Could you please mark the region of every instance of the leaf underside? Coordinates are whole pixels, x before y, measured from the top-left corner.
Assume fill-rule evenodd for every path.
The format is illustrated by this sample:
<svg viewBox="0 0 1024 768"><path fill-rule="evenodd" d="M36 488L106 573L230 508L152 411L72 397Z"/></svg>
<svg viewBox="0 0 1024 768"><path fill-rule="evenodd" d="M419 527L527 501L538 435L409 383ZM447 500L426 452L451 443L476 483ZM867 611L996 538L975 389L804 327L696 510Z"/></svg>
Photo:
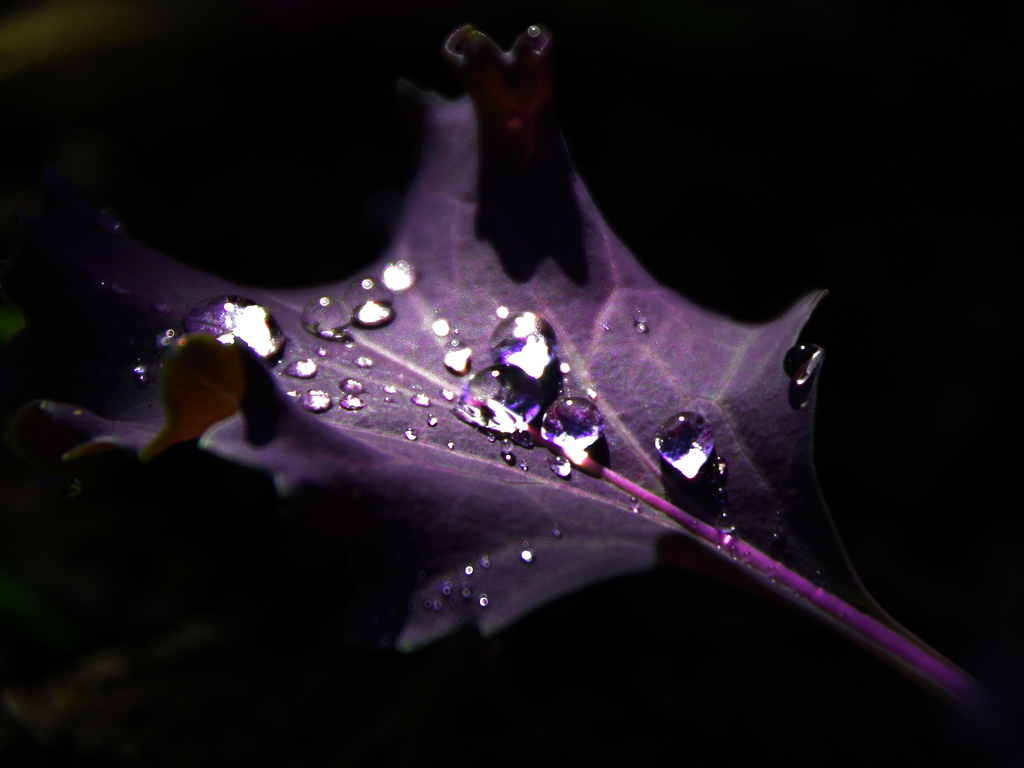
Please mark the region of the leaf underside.
<svg viewBox="0 0 1024 768"><path fill-rule="evenodd" d="M157 340L182 336L188 308L214 296L242 296L267 308L288 339L282 355L268 365L236 343L246 379L239 411L207 428L198 445L220 457L270 473L295 522L345 540L364 587L350 614L354 640L411 650L468 624L492 634L539 605L600 579L651 568L659 559L703 570L775 596L845 633L922 683L958 700L975 696L969 679L894 623L869 599L844 554L818 487L811 455L816 376L799 388L783 370L783 360L824 292L804 297L774 322L747 326L713 314L655 283L607 226L577 175L549 114L548 33L522 36L510 54L502 54L483 35L465 27L450 38L445 48L471 95L453 101L403 88L422 133L420 165L391 245L376 263L352 277L379 277L386 264L404 260L415 268L419 280L394 298L395 320L380 329L352 330L353 348L304 331L302 309L315 296L341 296L351 281L294 290L270 290L234 285L181 264L100 223L103 215L52 169L43 172L44 210L38 221L15 213L18 234L2 285L27 315L27 325L3 350L1 387L6 400L44 413L85 445L114 445L139 453L165 429L166 371L175 354ZM502 461L500 444L455 418L443 391L460 392L465 382L442 365L445 344L455 337L474 350L473 367L485 367L498 307L537 313L554 327L565 390L580 394L591 387L605 419L604 441L593 454L608 471L575 471L565 480L548 470L549 448L513 446L514 464ZM660 459L652 438L663 421L682 410L702 413L714 430L715 452L728 462L727 505L717 503L701 476L690 482ZM338 400L341 380L361 381L365 408L308 413L287 393L318 389ZM284 373L289 363L314 360L316 376L302 381ZM724 536L713 525L724 509L735 530ZM442 339L431 328L440 317L454 330ZM647 333L636 331L634 311L645 313ZM410 401L423 393L432 401L425 408Z"/></svg>

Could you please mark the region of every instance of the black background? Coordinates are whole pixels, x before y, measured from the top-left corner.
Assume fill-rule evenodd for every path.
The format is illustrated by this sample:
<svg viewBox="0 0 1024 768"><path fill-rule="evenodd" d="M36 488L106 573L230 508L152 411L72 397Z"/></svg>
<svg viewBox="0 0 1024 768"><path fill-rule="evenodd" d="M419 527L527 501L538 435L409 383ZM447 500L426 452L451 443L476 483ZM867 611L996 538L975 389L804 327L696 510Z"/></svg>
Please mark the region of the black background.
<svg viewBox="0 0 1024 768"><path fill-rule="evenodd" d="M1022 16L922 3L808 2L290 3L185 3L145 38L42 61L0 79L0 205L36 213L38 169L52 162L98 203L117 210L134 238L239 283L294 286L342 278L381 252L415 159L393 94L397 77L453 97L460 89L438 50L451 29L470 21L506 48L531 22L551 28L557 55L556 112L576 165L610 224L657 279L704 305L748 322L769 319L812 288L832 291L804 336L829 350L819 389L816 454L824 492L854 565L877 600L907 627L986 682L1019 722L1024 584L1021 521L1010 486L1017 474L1019 301L1011 264L1020 257L1018 127L1010 118L1021 88L1010 45ZM545 607L492 640L465 633L407 657L358 651L343 642L341 616L351 585L340 546L281 523L269 481L184 448L70 499L44 486L4 448L0 470L0 573L46 607L0 615L0 761L7 765L150 765L506 764L557 759L612 765L705 759L730 764L761 757L795 765L852 765L874 760L1003 766L1012 759L976 727L842 639L783 609L697 576L664 569L599 585Z"/></svg>

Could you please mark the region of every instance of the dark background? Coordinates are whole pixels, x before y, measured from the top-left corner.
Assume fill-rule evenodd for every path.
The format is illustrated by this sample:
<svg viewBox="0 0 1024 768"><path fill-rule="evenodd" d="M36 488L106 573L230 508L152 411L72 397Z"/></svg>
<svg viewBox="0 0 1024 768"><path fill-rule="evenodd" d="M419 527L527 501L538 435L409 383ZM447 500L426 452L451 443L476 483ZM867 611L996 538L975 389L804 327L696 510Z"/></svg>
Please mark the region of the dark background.
<svg viewBox="0 0 1024 768"><path fill-rule="evenodd" d="M871 592L899 621L987 683L1012 719L1021 720L1024 535L1011 484L1019 472L1019 291L1010 267L1020 251L1019 124L1009 117L1022 91L1012 51L1023 15L923 3L777 2L295 3L291 2L89 3L91 22L70 18L70 4L19 3L0 16L0 207L38 212L37 173L52 162L99 204L116 209L134 237L191 264L243 283L296 285L342 278L381 252L415 159L393 93L399 76L452 97L460 90L438 50L451 29L470 21L505 47L531 22L551 28L557 52L556 112L578 169L612 227L659 280L704 305L745 321L769 320L811 288L832 290L805 335L829 351L820 381L816 451L824 492L854 564ZM45 486L5 448L0 449L0 761L5 765L334 765L504 764L559 759L604 766L704 759L730 764L761 757L795 765L918 762L936 765L1020 765L979 729L850 644L800 617L701 577L664 569L599 585L545 607L489 641L467 632L407 657L352 649L342 639L342 613L352 585L340 546L282 524L269 481L182 446L143 469L129 464L71 500ZM18 324L10 306L0 303L0 331Z"/></svg>

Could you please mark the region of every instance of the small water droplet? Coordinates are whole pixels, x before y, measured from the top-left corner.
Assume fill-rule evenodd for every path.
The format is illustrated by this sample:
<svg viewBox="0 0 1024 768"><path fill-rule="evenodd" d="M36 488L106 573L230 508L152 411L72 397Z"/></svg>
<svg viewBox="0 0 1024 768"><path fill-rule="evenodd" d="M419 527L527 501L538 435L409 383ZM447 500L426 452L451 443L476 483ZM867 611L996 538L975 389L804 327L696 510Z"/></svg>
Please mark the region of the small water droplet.
<svg viewBox="0 0 1024 768"><path fill-rule="evenodd" d="M728 495L726 489L722 488L715 488L713 492L713 497L716 503L721 504L726 504L728 500Z"/></svg>
<svg viewBox="0 0 1024 768"><path fill-rule="evenodd" d="M441 587L441 591L443 595L447 595L451 594L452 588L452 583L446 579L442 581Z"/></svg>
<svg viewBox="0 0 1024 768"><path fill-rule="evenodd" d="M603 416L597 406L587 398L573 397L559 400L550 406L544 414L541 427L541 436L560 447L572 462L582 462L587 456L587 449L600 438L603 431Z"/></svg>
<svg viewBox="0 0 1024 768"><path fill-rule="evenodd" d="M326 391L320 390L309 390L300 396L298 402L299 406L305 410L314 413L323 413L330 409L332 404L330 395Z"/></svg>
<svg viewBox="0 0 1024 768"><path fill-rule="evenodd" d="M393 384L382 385L381 389L384 393L393 395L397 393L397 387Z"/></svg>
<svg viewBox="0 0 1024 768"><path fill-rule="evenodd" d="M344 394L337 403L342 408L350 411L359 410L365 407L365 403L361 398L354 394Z"/></svg>
<svg viewBox="0 0 1024 768"><path fill-rule="evenodd" d="M713 433L703 416L692 412L681 412L667 420L656 433L654 441L657 450L663 459L689 479L693 479L707 460L713 450Z"/></svg>
<svg viewBox="0 0 1024 768"><path fill-rule="evenodd" d="M646 323L647 319L646 312L641 308L639 308L634 311L633 316L633 323Z"/></svg>
<svg viewBox="0 0 1024 768"><path fill-rule="evenodd" d="M725 485L727 478L727 463L725 459L716 455L707 466L707 477L708 481L713 487L720 488Z"/></svg>
<svg viewBox="0 0 1024 768"><path fill-rule="evenodd" d="M450 325L446 319L441 318L434 321L432 325L432 330L435 335L439 337L446 337L450 332Z"/></svg>
<svg viewBox="0 0 1024 768"><path fill-rule="evenodd" d="M355 379L351 378L347 378L340 382L340 387L343 392L356 395L364 393L364 387L362 383Z"/></svg>
<svg viewBox="0 0 1024 768"><path fill-rule="evenodd" d="M478 600L480 607L487 607L489 604L489 597L485 594L481 594Z"/></svg>
<svg viewBox="0 0 1024 768"><path fill-rule="evenodd" d="M540 35L541 31L540 27L534 25L530 25L527 30L527 34L531 37L536 37Z"/></svg>
<svg viewBox="0 0 1024 768"><path fill-rule="evenodd" d="M523 562L528 564L534 562L534 554L530 549L525 549L521 551L521 558Z"/></svg>
<svg viewBox="0 0 1024 768"><path fill-rule="evenodd" d="M504 433L513 433L526 429L528 424L536 418L540 411L541 392L536 380L530 377L519 368L511 365L495 365L478 372L468 381L454 410L458 418L467 423Z"/></svg>
<svg viewBox="0 0 1024 768"><path fill-rule="evenodd" d="M529 467L526 461L524 460L519 464L519 468L523 471L529 471Z"/></svg>
<svg viewBox="0 0 1024 768"><path fill-rule="evenodd" d="M417 393L412 396L410 400L412 404L422 407L430 407L431 403L430 399L426 394L422 393Z"/></svg>
<svg viewBox="0 0 1024 768"><path fill-rule="evenodd" d="M148 366L140 364L133 368L136 384L141 389L147 386L149 382L149 370Z"/></svg>
<svg viewBox="0 0 1024 768"><path fill-rule="evenodd" d="M783 366L785 372L797 386L804 386L811 378L823 360L824 350L816 345L796 345L787 352L784 359Z"/></svg>
<svg viewBox="0 0 1024 768"><path fill-rule="evenodd" d="M320 357L325 357L329 354L328 353L327 349L321 347L316 350L316 354Z"/></svg>
<svg viewBox="0 0 1024 768"><path fill-rule="evenodd" d="M373 367L373 360L366 356L359 356L354 360L354 364L358 367L362 369L367 369Z"/></svg>
<svg viewBox="0 0 1024 768"><path fill-rule="evenodd" d="M516 462L516 458L513 453L508 452L504 452L502 455L502 460L510 466L514 466Z"/></svg>
<svg viewBox="0 0 1024 768"><path fill-rule="evenodd" d="M501 305L496 308L496 314L499 319L504 319L508 317L509 313L509 309L505 306Z"/></svg>
<svg viewBox="0 0 1024 768"><path fill-rule="evenodd" d="M464 569L464 574L467 576L471 576L474 571L474 569L472 565L466 565Z"/></svg>
<svg viewBox="0 0 1024 768"><path fill-rule="evenodd" d="M629 504L630 511L634 514L638 514L640 510L640 505L639 500L635 497L630 497Z"/></svg>
<svg viewBox="0 0 1024 768"><path fill-rule="evenodd" d="M456 394L452 391L444 388L441 392L443 398L447 401L452 401Z"/></svg>
<svg viewBox="0 0 1024 768"><path fill-rule="evenodd" d="M602 323L601 326L603 330L603 331L608 332L610 331L610 325L607 323Z"/></svg>
<svg viewBox="0 0 1024 768"><path fill-rule="evenodd" d="M568 374L571 370L571 366L567 363L564 362L559 364L559 369L562 374Z"/></svg>
<svg viewBox="0 0 1024 768"><path fill-rule="evenodd" d="M598 397L598 393L596 389L592 386L588 386L585 390L588 397L592 400L596 400Z"/></svg>
<svg viewBox="0 0 1024 768"><path fill-rule="evenodd" d="M183 319L183 325L189 333L204 332L215 336L221 343L229 344L238 339L249 346L255 353L265 360L276 358L284 349L287 339L275 320L264 307L248 299L237 296L218 296L199 303L190 308Z"/></svg>
<svg viewBox="0 0 1024 768"><path fill-rule="evenodd" d="M408 428L404 433L405 438L410 441L415 441L418 437L418 431L413 428Z"/></svg>
<svg viewBox="0 0 1024 768"><path fill-rule="evenodd" d="M646 334L649 329L648 325L645 323L636 323L634 327L637 332L642 334Z"/></svg>
<svg viewBox="0 0 1024 768"><path fill-rule="evenodd" d="M447 448L451 450L455 448L455 444L454 441L448 441L446 444Z"/></svg>
<svg viewBox="0 0 1024 768"><path fill-rule="evenodd" d="M480 563L482 568L487 569L491 567L491 562L488 555L484 554L481 558Z"/></svg>
<svg viewBox="0 0 1024 768"><path fill-rule="evenodd" d="M342 342L352 339L348 331L349 314L342 301L332 296L323 295L312 299L305 305L301 318L301 322L304 329L315 336L329 341Z"/></svg>
<svg viewBox="0 0 1024 768"><path fill-rule="evenodd" d="M717 516L715 520L715 526L718 531L724 533L732 533L736 527L726 511L722 511Z"/></svg>
<svg viewBox="0 0 1024 768"><path fill-rule="evenodd" d="M471 365L472 349L462 345L458 342L454 342L446 350L443 360L444 366L452 373L461 377L470 371Z"/></svg>
<svg viewBox="0 0 1024 768"><path fill-rule="evenodd" d="M317 365L315 361L311 359L293 361L282 371L287 375L295 378L306 379L314 377L317 372Z"/></svg>
<svg viewBox="0 0 1024 768"><path fill-rule="evenodd" d="M531 312L526 312L508 316L497 325L491 337L491 349L494 359L498 362L519 367L534 379L540 378L548 365L555 356L557 351L556 337L553 329L547 321Z"/></svg>
<svg viewBox="0 0 1024 768"><path fill-rule="evenodd" d="M552 530L552 534L554 538L561 538L562 534L561 530L557 527L557 522Z"/></svg>
<svg viewBox="0 0 1024 768"><path fill-rule="evenodd" d="M345 291L343 298L346 304L352 308L351 318L353 323L364 328L380 328L390 323L395 317L395 312L392 306L393 294L390 288L382 282L369 277L365 277L352 282Z"/></svg>
<svg viewBox="0 0 1024 768"><path fill-rule="evenodd" d="M562 456L553 456L549 462L549 466L552 472L559 477L564 478L570 478L572 471L572 463Z"/></svg>
<svg viewBox="0 0 1024 768"><path fill-rule="evenodd" d="M119 235L125 233L125 227L122 221L112 209L106 208L97 212L96 217L97 224L106 231Z"/></svg>
<svg viewBox="0 0 1024 768"><path fill-rule="evenodd" d="M389 264L383 269L382 277L382 281L387 288L395 292L402 292L407 290L413 286L418 280L418 274L414 267L404 260L400 260Z"/></svg>
<svg viewBox="0 0 1024 768"><path fill-rule="evenodd" d="M779 560L786 550L786 538L784 532L780 531L776 531L771 534L771 538L769 544L769 552L774 559Z"/></svg>
<svg viewBox="0 0 1024 768"><path fill-rule="evenodd" d="M428 426L432 427L436 427L439 422L438 418L434 414L429 414L426 422Z"/></svg>

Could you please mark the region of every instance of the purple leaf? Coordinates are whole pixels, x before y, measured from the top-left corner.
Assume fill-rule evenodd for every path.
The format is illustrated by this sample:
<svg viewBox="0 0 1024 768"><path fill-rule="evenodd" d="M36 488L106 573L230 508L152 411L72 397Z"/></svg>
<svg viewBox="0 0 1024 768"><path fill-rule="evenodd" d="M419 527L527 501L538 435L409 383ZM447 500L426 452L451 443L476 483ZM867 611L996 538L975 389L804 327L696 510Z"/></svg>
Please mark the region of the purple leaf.
<svg viewBox="0 0 1024 768"><path fill-rule="evenodd" d="M39 408L86 446L115 445L138 452L162 429L161 362L186 332L214 333L240 350L248 382L239 412L207 429L199 445L219 456L270 473L298 523L347 541L365 587L352 611L352 635L361 642L412 649L470 623L491 634L546 601L596 581L666 562L701 570L786 602L858 642L919 682L951 700L975 704L979 695L970 678L893 622L867 595L846 558L821 496L811 458L815 389L823 353L814 349L788 355L824 291L803 298L771 324L743 325L710 313L656 284L608 228L575 172L551 117L548 33L532 26L506 55L468 26L451 34L444 51L462 76L470 96L452 102L405 87L403 91L422 128L422 162L392 244L379 261L342 283L295 290L265 290L233 285L184 266L134 241L51 169L42 174L46 203L40 220L18 216L19 237L3 286L24 311L29 324L3 351L2 393L14 404L46 399ZM495 362L491 335L506 316L530 312L551 325L558 351L540 379L544 407L558 396L592 399L603 415L603 432L585 458L539 437L539 416L532 421L535 446L519 437L508 443L457 418L452 408L470 377L459 375L467 356L475 373ZM361 320L343 327L353 309Z"/></svg>

